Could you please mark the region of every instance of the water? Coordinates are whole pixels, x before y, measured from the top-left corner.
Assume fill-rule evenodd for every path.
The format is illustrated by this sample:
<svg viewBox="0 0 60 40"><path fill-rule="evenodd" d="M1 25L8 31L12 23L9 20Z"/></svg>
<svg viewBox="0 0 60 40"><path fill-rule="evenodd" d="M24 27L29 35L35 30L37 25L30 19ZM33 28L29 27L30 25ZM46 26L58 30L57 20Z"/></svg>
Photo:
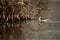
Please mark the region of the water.
<svg viewBox="0 0 60 40"><path fill-rule="evenodd" d="M60 14L60 0L50 0L50 4L52 9L52 12L48 11L51 13L47 15L50 15L48 16L47 16L49 20L45 23L42 23L41 26L40 24L38 29L40 30L36 32L32 32L28 33L28 35L26 39L27 40L60 40L60 16L59 18ZM46 15L45 13L44 15Z"/></svg>
<svg viewBox="0 0 60 40"><path fill-rule="evenodd" d="M52 8L52 12L50 16L51 16L49 20L46 25L49 25L47 26L43 26L46 27L44 31L43 30L39 32L40 34L40 39L38 40L60 40L60 16L59 18L60 14L60 10L59 12L60 8L60 1L59 0L55 0L50 4L53 5Z"/></svg>

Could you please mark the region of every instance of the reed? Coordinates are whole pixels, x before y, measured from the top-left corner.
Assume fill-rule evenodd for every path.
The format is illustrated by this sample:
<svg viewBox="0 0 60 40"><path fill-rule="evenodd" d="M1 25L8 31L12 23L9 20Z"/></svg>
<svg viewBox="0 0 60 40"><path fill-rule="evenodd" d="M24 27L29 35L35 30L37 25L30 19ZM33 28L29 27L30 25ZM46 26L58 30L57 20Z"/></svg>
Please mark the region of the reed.
<svg viewBox="0 0 60 40"><path fill-rule="evenodd" d="M46 10L47 8L46 3L45 5L45 1L44 4L41 0L41 2L39 1L36 5L32 2L21 0L13 0L15 1L11 0L7 1L9 0L1 0L0 3L0 40L25 40L24 34L22 30L20 29L24 27L22 26L26 27L23 25L26 25L22 23L26 23L24 21L32 20L30 19L34 17L39 17L41 12L41 10ZM37 0L35 0L35 1L36 1ZM11 1L13 2L10 2ZM37 7L38 7L38 8L37 9ZM26 20L26 18L27 18L27 19Z"/></svg>

